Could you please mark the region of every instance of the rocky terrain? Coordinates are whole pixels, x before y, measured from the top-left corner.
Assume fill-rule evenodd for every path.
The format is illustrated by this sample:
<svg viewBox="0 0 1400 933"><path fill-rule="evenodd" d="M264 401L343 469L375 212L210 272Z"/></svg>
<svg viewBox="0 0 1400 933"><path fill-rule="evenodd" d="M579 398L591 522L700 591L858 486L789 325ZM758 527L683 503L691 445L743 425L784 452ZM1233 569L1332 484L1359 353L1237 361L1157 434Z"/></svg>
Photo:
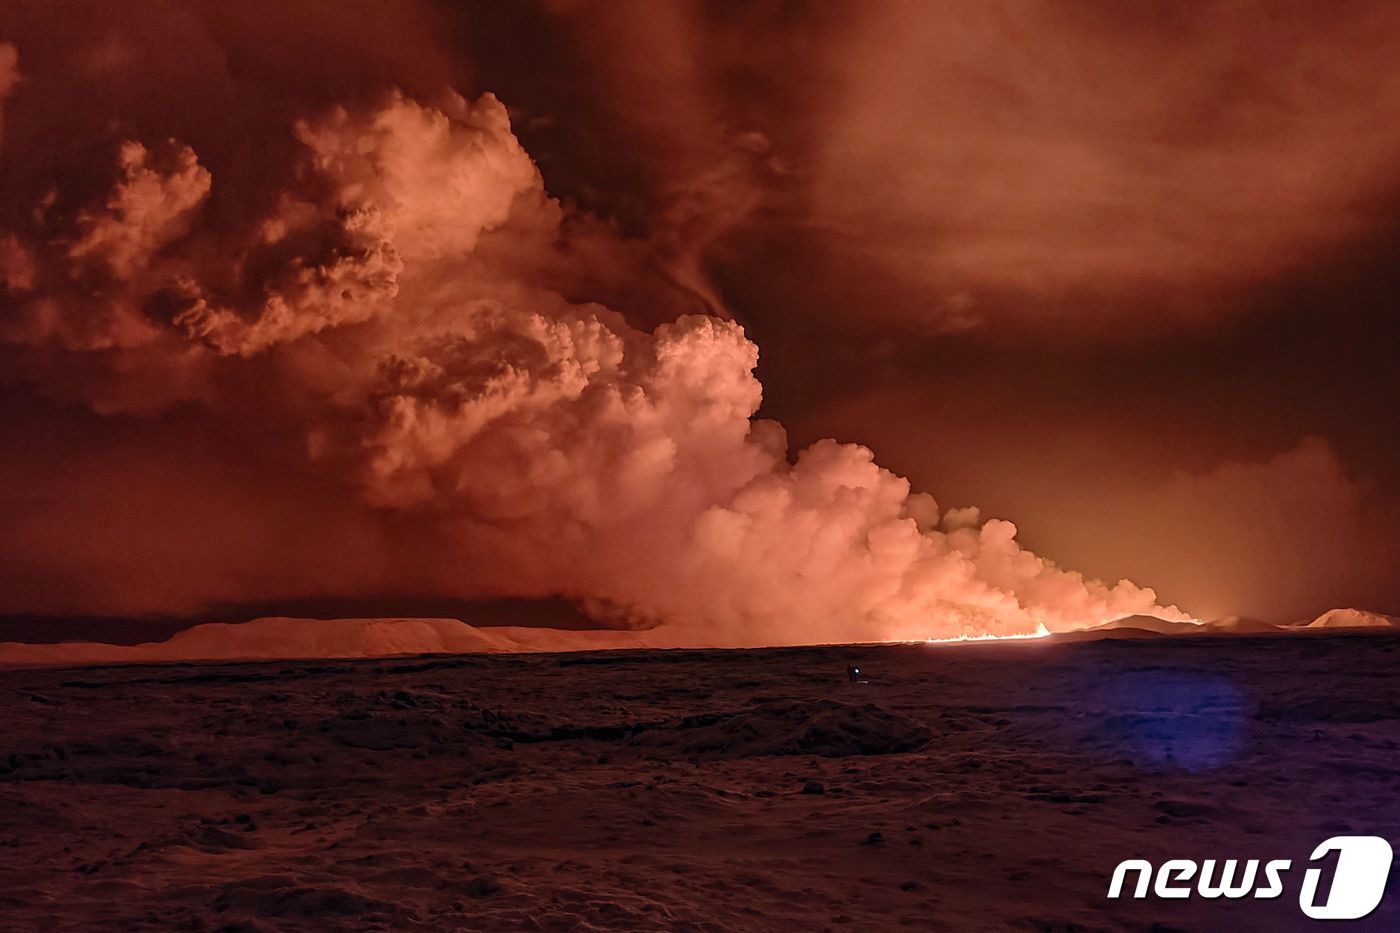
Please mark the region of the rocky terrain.
<svg viewBox="0 0 1400 933"><path fill-rule="evenodd" d="M0 771L0 926L7 930L98 929L944 929L1304 929L1296 898L1301 867L1315 844L1338 832L1400 837L1400 636L1322 633L1313 637L1109 639L1085 642L439 656L386 660L161 665L8 671L0 685L6 727ZM1112 868L1124 858L1293 858L1287 893L1276 900L1106 900ZM1372 917L1350 928L1393 929L1399 915L1394 890ZM866 683L848 682L846 665L859 665Z"/></svg>

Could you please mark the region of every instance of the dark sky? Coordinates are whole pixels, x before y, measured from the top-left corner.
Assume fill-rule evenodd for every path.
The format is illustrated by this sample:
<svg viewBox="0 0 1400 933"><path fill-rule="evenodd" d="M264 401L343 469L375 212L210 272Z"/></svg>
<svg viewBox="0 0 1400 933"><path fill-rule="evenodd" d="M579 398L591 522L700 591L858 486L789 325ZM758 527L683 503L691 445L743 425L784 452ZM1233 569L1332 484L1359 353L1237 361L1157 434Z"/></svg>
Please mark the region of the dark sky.
<svg viewBox="0 0 1400 933"><path fill-rule="evenodd" d="M0 612L168 613L313 596L564 596L666 616L668 601L618 583L562 545L600 520L572 494L548 501L549 521L526 525L500 485L477 491L459 477L503 469L498 445L474 446L457 480L445 481L431 431L411 439L435 493L421 496L413 476L363 494L365 468L379 478L402 463L357 457L403 439L402 388L366 390L370 409L343 403L386 341L365 303L432 308L453 281L506 305L531 288L617 310L640 332L697 310L736 320L759 349L760 416L783 422L793 452L825 437L859 444L940 503L1014 521L1025 547L1095 578L1130 578L1196 617L1244 614L1283 622L1343 604L1400 614L1400 471L1397 288L1400 284L1400 11L1389 3L796 3L792 2L290 3L16 3L0 9L0 42L12 43L17 65L0 56L0 263L4 426L0 428ZM481 143L496 190L519 191L508 222L494 216L486 188L463 194L483 233L460 280L437 269L447 254L429 207L405 209L388 252L357 222L387 204L446 203L456 175L365 182L329 109L375 107L388 87L476 126L442 96L496 94L552 203ZM121 141L141 140L148 154L126 178L143 202L114 208L110 192ZM273 324L269 294L316 323ZM550 450L578 476L584 461L573 439ZM476 373L497 358L458 348L450 359ZM94 221L104 206L125 224L116 234ZM436 150L404 148L405 165L433 159ZM372 408L384 423L347 441Z"/></svg>

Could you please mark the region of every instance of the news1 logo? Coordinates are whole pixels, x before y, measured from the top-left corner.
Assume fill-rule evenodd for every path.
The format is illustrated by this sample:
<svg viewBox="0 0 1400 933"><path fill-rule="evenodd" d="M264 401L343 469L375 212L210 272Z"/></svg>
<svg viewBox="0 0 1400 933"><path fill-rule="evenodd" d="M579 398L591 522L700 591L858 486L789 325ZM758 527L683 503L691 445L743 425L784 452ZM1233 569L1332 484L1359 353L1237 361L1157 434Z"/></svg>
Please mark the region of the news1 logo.
<svg viewBox="0 0 1400 933"><path fill-rule="evenodd" d="M1146 898L1149 890L1160 899L1184 899L1196 894L1205 899L1276 898L1285 892L1284 876L1292 869L1291 860L1271 860L1263 863L1258 859L1245 860L1227 859L1222 864L1215 860L1170 859L1157 867L1143 859L1130 859L1117 864L1108 891L1109 900L1121 897L1130 873L1137 873L1131 897ZM1319 904L1318 898L1324 867L1310 867L1305 870L1299 894L1299 907L1308 918L1323 920L1349 920L1365 918L1379 905L1386 888L1394 853L1388 840L1374 836L1334 836L1314 848L1308 863L1321 863L1337 852L1330 885Z"/></svg>

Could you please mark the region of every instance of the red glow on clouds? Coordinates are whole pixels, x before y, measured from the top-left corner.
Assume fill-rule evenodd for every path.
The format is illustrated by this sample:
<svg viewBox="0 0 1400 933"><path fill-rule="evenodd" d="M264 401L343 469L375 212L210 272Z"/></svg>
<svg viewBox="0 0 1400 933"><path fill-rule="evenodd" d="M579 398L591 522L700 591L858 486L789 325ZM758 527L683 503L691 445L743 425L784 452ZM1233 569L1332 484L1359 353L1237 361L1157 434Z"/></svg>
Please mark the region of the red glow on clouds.
<svg viewBox="0 0 1400 933"><path fill-rule="evenodd" d="M0 12L0 501L0 611L202 614L211 606L299 597L566 596L600 618L670 625L716 642L904 638L1064 628L1137 612L1245 613L1280 620L1343 602L1387 608L1395 546L1394 441L1373 429L1398 385L1376 362L1394 316L1351 306L1390 293L1387 279L1333 295L1323 272L1288 324L1270 303L1313 265L1382 262L1400 96L1373 80L1395 56L1396 14L1385 4L1271 13L1228 5L1125 15L1111 5L926 5L887 0L848 9L771 7L720 17L704 4L553 4L505 12L487 5L190 2L34 5ZM555 69L516 59L524 46L558 62Z"/></svg>
<svg viewBox="0 0 1400 933"><path fill-rule="evenodd" d="M127 139L88 166L110 180L83 192L53 188L5 235L6 343L26 382L107 416L159 418L172 411L260 423L257 431L302 438L302 453L283 464L354 492L362 522L405 523L441 548L428 571L431 583L471 592L560 593L622 618L659 621L715 643L858 640L1073 627L1159 607L1151 590L1089 582L1020 548L1009 521L979 522L975 509L948 512L878 465L865 447L823 440L789 460L785 434L776 423L752 420L763 394L753 375L758 350L735 322L695 314L643 331L604 306L567 300L534 270L569 261L571 222L512 133L504 106L491 96L423 102L394 91L365 104L309 114L295 124L287 182L243 225L215 224L220 180L183 141ZM157 575L125 566L121 588L138 595ZM585 227L579 239L613 235ZM202 597L197 576L185 598Z"/></svg>

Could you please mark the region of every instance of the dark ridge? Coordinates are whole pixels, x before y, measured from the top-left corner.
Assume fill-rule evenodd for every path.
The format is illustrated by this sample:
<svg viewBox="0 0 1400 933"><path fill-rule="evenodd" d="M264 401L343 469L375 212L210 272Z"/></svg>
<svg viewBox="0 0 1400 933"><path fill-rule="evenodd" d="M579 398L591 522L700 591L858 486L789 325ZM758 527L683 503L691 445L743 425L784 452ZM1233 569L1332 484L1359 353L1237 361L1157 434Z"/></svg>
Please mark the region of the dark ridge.
<svg viewBox="0 0 1400 933"><path fill-rule="evenodd" d="M119 645L129 645L166 640L178 632L204 621L178 617L137 617L0 613L0 642L18 642L34 644L52 644L70 641L88 641Z"/></svg>
<svg viewBox="0 0 1400 933"><path fill-rule="evenodd" d="M89 641L117 645L129 645L165 640L185 629L206 622L240 623L271 616L318 618L455 618L474 626L512 626L571 630L594 629L600 626L571 603L561 598L504 598L478 602L449 596L419 596L339 597L301 597L214 605L194 616L132 616L24 613L0 613L0 642L54 644L69 641Z"/></svg>

